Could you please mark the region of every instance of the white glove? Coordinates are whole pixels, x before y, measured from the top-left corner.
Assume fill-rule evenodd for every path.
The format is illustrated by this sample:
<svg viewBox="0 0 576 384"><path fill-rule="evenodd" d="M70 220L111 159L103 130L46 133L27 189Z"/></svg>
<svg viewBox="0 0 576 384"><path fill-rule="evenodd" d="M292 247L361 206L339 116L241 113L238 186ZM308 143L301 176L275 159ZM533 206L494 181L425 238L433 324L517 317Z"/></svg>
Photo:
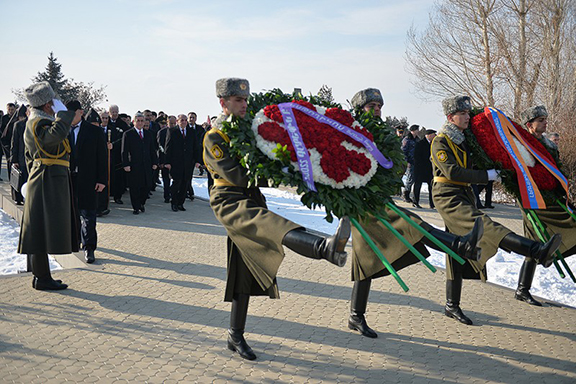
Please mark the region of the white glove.
<svg viewBox="0 0 576 384"><path fill-rule="evenodd" d="M55 114L56 114L60 111L67 111L67 109L65 105L58 99L53 99L53 104L52 108Z"/></svg>
<svg viewBox="0 0 576 384"><path fill-rule="evenodd" d="M501 182L500 172L494 169L491 169L487 171L488 175L488 180L490 181L494 181Z"/></svg>

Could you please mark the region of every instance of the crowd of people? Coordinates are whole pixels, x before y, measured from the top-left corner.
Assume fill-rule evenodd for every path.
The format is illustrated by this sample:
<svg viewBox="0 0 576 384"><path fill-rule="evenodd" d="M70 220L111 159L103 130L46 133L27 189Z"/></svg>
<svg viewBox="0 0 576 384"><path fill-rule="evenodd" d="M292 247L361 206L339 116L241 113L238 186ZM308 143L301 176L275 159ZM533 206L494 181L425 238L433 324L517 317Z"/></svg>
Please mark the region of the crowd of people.
<svg viewBox="0 0 576 384"><path fill-rule="evenodd" d="M210 204L216 217L227 231L227 276L224 299L232 303L227 347L249 361L257 358L244 336L250 296L262 295L279 298L276 276L285 255L284 246L306 258L324 260L339 267L344 267L348 256L345 250L348 238L352 236L352 291L348 327L366 337L375 338L379 334L368 325L365 315L372 280L391 275L373 250L375 246L397 271L418 262L414 249L428 257L427 247L455 253L465 260L463 266L447 257L445 315L467 325L473 324L460 307L463 279L486 279L486 263L500 248L526 256L514 298L532 305L541 305L529 293L537 263L550 268L557 250L565 257L576 253L576 222L565 209L553 205L537 211L551 236L543 243L529 227L524 216L525 236L521 236L493 220L479 209L471 185L499 181L499 171L474 169L463 132L469 127L471 106L469 96L456 96L445 99L443 105L446 121L439 131L424 130L425 141L419 138L420 126L412 126L402 141L408 162L406 189L419 191L422 183L427 182L431 192L430 205L436 208L446 224L447 231L437 229L409 210L384 204L388 224L371 215L361 219L361 225L372 240L371 245L347 217L342 217L333 236L320 236L293 222L268 210L259 186L249 186L248 171L230 151L230 139L221 128L225 119L245 119L250 88L248 79L227 78L216 81L216 94L223 112L203 127L196 124L196 114L169 116L147 110L131 117L119 114L118 106L112 105L107 112L85 111L76 99L62 105L47 82L32 85L25 90L30 106L28 119L22 132L13 128L11 142L23 143L25 160L9 155L10 161L29 172L18 252L28 256L34 277L32 285L39 290L56 290L68 288L62 281L53 279L48 268L48 254L68 254L83 247L87 263L93 262L97 239L95 230L96 216L108 214L110 197L117 204L123 204L122 197L127 187L134 215L145 213L145 204L159 177L164 181L164 200L174 212L184 211L185 196L193 196L190 182L195 168L205 169L213 179L210 191ZM379 89L369 88L357 92L351 100L355 114L380 121L383 99ZM545 137L547 112L541 105L523 112L523 126L558 159L557 148ZM420 161L430 161L430 167L420 169ZM392 233L402 233L406 244ZM415 207L420 207L418 192L415 196Z"/></svg>
<svg viewBox="0 0 576 384"><path fill-rule="evenodd" d="M191 179L196 168L202 175L205 171L202 159L202 140L211 123L196 124L197 114L193 112L176 116L149 110L139 111L133 117L119 112L118 105L112 105L106 110L85 109L78 100L71 100L64 105L68 111L78 111L81 119L73 125L67 138L70 149L70 170L74 207L80 234L80 244L88 263L94 263L97 244L96 219L110 213L112 203L118 205L124 204L123 197L128 192L134 216L145 211L145 203L159 184L163 184L164 201L173 212L185 211L185 201L195 199ZM24 203L21 189L28 179L28 167L26 163L24 134L29 115L35 109L29 105L18 106L9 102L6 114L1 117L2 153L6 160L9 180L13 175L19 180L12 180L12 197L18 206ZM208 173L209 187L213 181Z"/></svg>

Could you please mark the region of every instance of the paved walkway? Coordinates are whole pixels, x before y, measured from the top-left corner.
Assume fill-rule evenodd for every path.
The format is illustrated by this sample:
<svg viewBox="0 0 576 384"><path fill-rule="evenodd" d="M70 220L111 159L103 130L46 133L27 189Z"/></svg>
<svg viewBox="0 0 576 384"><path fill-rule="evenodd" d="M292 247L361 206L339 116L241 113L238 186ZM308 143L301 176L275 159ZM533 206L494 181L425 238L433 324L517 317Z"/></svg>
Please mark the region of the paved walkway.
<svg viewBox="0 0 576 384"><path fill-rule="evenodd" d="M289 251L279 273L280 299L252 298L245 336L259 357L255 362L244 361L226 349L225 338L229 317L229 303L223 303L225 276L225 231L215 219L207 202L197 199L186 204L187 212L172 213L157 191L147 206L147 212L134 217L128 204L112 206L112 213L98 222L99 245L96 265L53 273L71 286L68 290L57 292L33 291L29 274L0 278L0 382L32 383L101 382L171 383L176 382L275 382L468 383L498 382L509 383L575 383L576 376L576 310L548 304L538 309L514 300L511 290L477 282L466 282L463 294L463 309L475 322L475 326L466 326L444 317L443 311L445 272L431 273L420 264L400 272L411 289L405 294L392 278L377 279L373 284L367 316L370 325L379 332L379 339L367 339L349 331L346 325L351 287L349 266L339 269L325 262L305 259ZM493 216L505 214L499 206ZM8 200L3 199L4 209L9 211Z"/></svg>

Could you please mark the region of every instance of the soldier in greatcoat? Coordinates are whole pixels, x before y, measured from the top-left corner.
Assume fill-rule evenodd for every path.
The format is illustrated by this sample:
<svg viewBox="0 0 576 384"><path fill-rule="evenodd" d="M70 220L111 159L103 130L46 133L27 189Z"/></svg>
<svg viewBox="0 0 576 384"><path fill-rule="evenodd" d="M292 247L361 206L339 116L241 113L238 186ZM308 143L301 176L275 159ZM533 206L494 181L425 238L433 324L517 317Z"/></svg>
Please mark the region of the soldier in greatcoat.
<svg viewBox="0 0 576 384"><path fill-rule="evenodd" d="M480 261L467 261L464 267L447 257L447 274L445 315L468 325L473 323L462 311L459 307L463 278L486 280L486 263L500 248L530 257L547 268L552 264L553 254L561 244L561 236L556 234L545 244L517 235L503 225L493 221L476 207L476 200L470 184L485 184L490 180L497 180L499 176L497 170L473 170L463 131L469 127L471 104L469 96L454 96L446 99L442 102L447 121L440 130L438 135L432 142L431 149L434 177L432 190L434 202L449 231L460 236L470 230L478 218L482 219L484 226L484 235L478 244L482 251Z"/></svg>
<svg viewBox="0 0 576 384"><path fill-rule="evenodd" d="M562 241L559 250L563 257L567 257L576 254L576 221L560 206L556 204L555 205L547 204L546 209L542 209L534 210L539 219L545 226L549 235L562 234ZM557 145L543 135L546 131L548 114L546 108L541 105L526 109L521 114L522 123L526 128L545 148L553 157L560 170L561 164ZM518 286L515 294L515 298L532 305L541 306L542 304L531 296L529 291L531 287L534 276L537 263L532 257L526 257L524 262L520 270ZM525 211L521 208L523 219L524 235L529 238L538 242L539 238L526 215Z"/></svg>
<svg viewBox="0 0 576 384"><path fill-rule="evenodd" d="M324 238L306 231L302 226L288 220L268 210L263 196L258 187L248 187L247 169L241 166L239 159L230 154L229 137L221 130L224 120L243 119L246 113L249 84L247 80L236 78L227 78L216 81L216 93L223 111L204 138L204 160L208 170L214 176L214 186L210 195L210 203L216 217L226 228L228 235L228 262L225 301L232 301L230 324L228 332L228 348L239 353L242 358L253 360L256 356L243 337L244 333L249 297L255 295L266 295L273 299L279 297L276 275L284 256L283 245L304 256L314 259L325 259L338 266L344 266L347 256L344 250L350 231L350 222L346 219L341 220L335 236Z"/></svg>
<svg viewBox="0 0 576 384"><path fill-rule="evenodd" d="M77 124L81 118L81 111L67 111L63 104L55 98L55 94L48 82L40 82L25 89L25 94L31 107L31 111L24 135L26 164L29 172L18 251L22 254L28 254L34 275L33 287L38 290L58 290L68 288L59 280L53 280L49 269L48 254L67 254L78 251L79 239L77 217L73 210L69 165L70 147L68 140L71 124Z"/></svg>
<svg viewBox="0 0 576 384"><path fill-rule="evenodd" d="M377 338L377 333L369 327L366 321L365 314L372 279L389 275L388 271L357 229L352 227L352 243L353 247L351 272L354 285L352 292L350 314L348 325L349 329L358 331L361 335L372 338ZM388 261L397 271L419 262L418 258L388 229L374 216L370 216L366 219L359 222ZM458 236L435 228L408 210L398 207L398 209L447 246L464 258L476 260L479 255L479 250L476 245L482 236L482 225L481 221L467 234L463 236ZM385 210L388 216L387 221L412 245L425 257L431 256L426 247L426 245L439 250L440 248L395 212L386 206ZM351 103L357 113L372 111L374 118L380 118L383 99L379 89L369 88L360 91L353 96ZM400 147L400 138L397 145Z"/></svg>

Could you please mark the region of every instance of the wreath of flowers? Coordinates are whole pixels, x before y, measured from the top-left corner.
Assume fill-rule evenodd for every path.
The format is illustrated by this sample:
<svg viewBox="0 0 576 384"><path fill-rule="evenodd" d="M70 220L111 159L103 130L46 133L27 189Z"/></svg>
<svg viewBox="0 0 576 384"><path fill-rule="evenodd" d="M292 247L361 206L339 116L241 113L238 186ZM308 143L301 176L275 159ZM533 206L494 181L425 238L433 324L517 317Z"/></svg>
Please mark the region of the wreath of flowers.
<svg viewBox="0 0 576 384"><path fill-rule="evenodd" d="M499 144L489 119L482 110L476 109L471 112L473 116L470 123L470 129L464 131L467 143L472 153L475 166L481 169L496 169L501 170L502 183L506 191L521 201L516 172L507 151ZM563 191L555 177L539 162L535 160L526 148L514 139L533 179L547 204L553 203L560 197L564 195ZM528 142L542 154L551 163L556 164L555 160L540 142L518 124L512 121L524 140Z"/></svg>
<svg viewBox="0 0 576 384"><path fill-rule="evenodd" d="M334 216L360 219L370 214L385 216L384 205L400 190L405 163L399 140L389 126L379 118L374 118L371 113L357 114L356 119L339 105L314 96L305 97L286 94L277 89L264 93L252 94L248 100L247 113L245 119L233 118L231 122L224 122L222 130L230 139L230 153L239 157L241 165L247 168L251 185L262 185L262 180L267 180L270 187L295 186L303 204L312 209L318 206L324 206L327 221L331 222ZM362 145L344 134L294 109L293 111L312 162L316 192L308 189L299 170L293 146L283 126L283 120L277 104L295 102L339 122L373 140L377 147L394 165L389 169L382 168Z"/></svg>

